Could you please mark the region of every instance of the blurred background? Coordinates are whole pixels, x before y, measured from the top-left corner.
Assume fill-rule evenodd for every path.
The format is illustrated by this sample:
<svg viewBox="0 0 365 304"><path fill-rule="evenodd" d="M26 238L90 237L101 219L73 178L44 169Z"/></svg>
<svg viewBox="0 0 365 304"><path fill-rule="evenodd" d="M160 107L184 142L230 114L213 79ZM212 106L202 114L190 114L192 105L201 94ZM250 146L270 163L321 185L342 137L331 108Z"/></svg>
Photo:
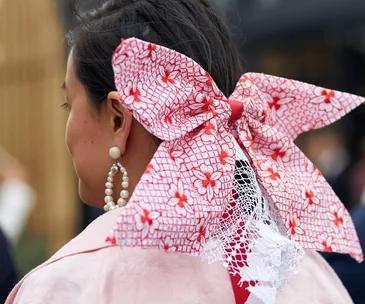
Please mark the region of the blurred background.
<svg viewBox="0 0 365 304"><path fill-rule="evenodd" d="M67 55L67 47L64 35L74 26L68 0L0 0L0 143L11 156L15 158L25 174L18 176L18 182L28 186L28 204L21 218L13 221L20 221L16 240L12 241L12 248L19 277L45 260L100 214L100 210L84 206L79 200L77 193L77 182L67 150L64 144L64 131L67 113L61 109L64 97L60 87L64 78ZM262 72L295 79L330 88L365 96L365 0L217 0L241 50L247 71ZM305 134L298 139L297 143L320 169L348 208L353 208L360 204L365 182L365 106L361 106L344 119L325 129ZM87 6L92 7L99 1L87 0ZM5 185L9 177L4 174L0 175Z"/></svg>

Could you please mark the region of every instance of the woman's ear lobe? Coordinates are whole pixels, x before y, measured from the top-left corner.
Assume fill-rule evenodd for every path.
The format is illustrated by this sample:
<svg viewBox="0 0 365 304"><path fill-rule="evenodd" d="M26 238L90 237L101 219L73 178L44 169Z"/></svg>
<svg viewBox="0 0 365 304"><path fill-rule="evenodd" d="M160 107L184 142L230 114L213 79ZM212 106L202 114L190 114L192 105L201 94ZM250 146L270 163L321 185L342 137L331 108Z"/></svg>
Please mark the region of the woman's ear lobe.
<svg viewBox="0 0 365 304"><path fill-rule="evenodd" d="M120 99L119 92L113 91L108 94L107 101L109 109L111 112L114 135L115 144L120 148L122 154L125 154L127 142L129 137L133 118L131 113L121 104Z"/></svg>

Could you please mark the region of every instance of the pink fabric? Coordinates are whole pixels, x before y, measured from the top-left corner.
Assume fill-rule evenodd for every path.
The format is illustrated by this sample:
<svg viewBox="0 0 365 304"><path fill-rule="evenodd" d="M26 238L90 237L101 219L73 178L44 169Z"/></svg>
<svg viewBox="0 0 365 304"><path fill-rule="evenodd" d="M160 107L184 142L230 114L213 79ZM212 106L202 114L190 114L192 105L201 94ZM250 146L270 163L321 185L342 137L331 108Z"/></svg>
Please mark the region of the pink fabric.
<svg viewBox="0 0 365 304"><path fill-rule="evenodd" d="M108 230L111 222L116 220L119 212L113 211L102 216L93 223L83 232L63 248L52 258L26 276L13 291L5 304L37 304L42 303L63 304L67 303L80 304L142 304L146 303L203 304L235 304L229 277L226 269L218 264L207 264L196 257L176 253L172 254L153 249L108 247L101 241L102 237ZM287 304L291 303L304 304L310 303L333 304L343 304L352 303L346 291L339 280L323 259L315 253L308 253L297 274L291 280L277 299L278 304ZM248 303L255 303L255 299L250 298Z"/></svg>
<svg viewBox="0 0 365 304"><path fill-rule="evenodd" d="M285 225L289 237L307 249L348 253L361 262L363 256L353 224L348 212L318 170L295 145L292 141L303 132L323 127L333 122L364 102L364 98L278 77L252 73L243 75L232 95L226 98L206 71L191 59L173 50L133 38L123 41L112 58L116 84L122 103L149 132L163 140L127 205L123 210L107 240L111 243L126 246L150 247L190 254L198 255L219 225L226 225L231 215L226 212L232 194L236 151L233 142L234 137L249 157L260 184L275 204ZM242 269L236 266L243 259L231 250L224 253L231 258L225 263L233 274L240 274ZM242 239L251 239L250 232L243 229L240 237L226 242L231 248L242 245ZM237 110L238 102L243 108ZM232 114L232 104L236 110ZM237 121L231 121L232 115Z"/></svg>

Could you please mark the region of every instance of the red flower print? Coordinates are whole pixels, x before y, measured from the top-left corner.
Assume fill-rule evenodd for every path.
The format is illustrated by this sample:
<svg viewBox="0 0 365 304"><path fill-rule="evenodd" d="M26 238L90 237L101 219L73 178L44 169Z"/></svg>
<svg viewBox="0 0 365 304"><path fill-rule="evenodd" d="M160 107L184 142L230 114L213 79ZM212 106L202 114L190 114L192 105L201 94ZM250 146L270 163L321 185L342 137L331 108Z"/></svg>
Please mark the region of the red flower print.
<svg viewBox="0 0 365 304"><path fill-rule="evenodd" d="M320 202L319 198L317 196L317 192L312 187L306 186L302 186L302 198L304 199L304 203L303 210L308 210L308 212L312 212L315 211Z"/></svg>
<svg viewBox="0 0 365 304"><path fill-rule="evenodd" d="M162 76L162 81L165 83L169 83L174 84L175 82L175 80L171 77L170 79L170 74L172 73L168 70L165 70L163 75Z"/></svg>
<svg viewBox="0 0 365 304"><path fill-rule="evenodd" d="M219 102L211 97L205 95L201 93L200 93L196 95L197 96L193 99L194 103L190 105L189 104L189 108L193 110L196 110L196 114L204 113L209 112L213 112L213 115L216 115L215 109L217 109L219 105Z"/></svg>
<svg viewBox="0 0 365 304"><path fill-rule="evenodd" d="M219 89L215 83L213 79L209 74L209 73L203 70L202 69L196 77L195 77L197 81L197 85L202 89L199 91L206 93L214 93L214 97L218 97L222 98L223 96L222 92Z"/></svg>
<svg viewBox="0 0 365 304"><path fill-rule="evenodd" d="M173 68L174 67L168 65L167 67L161 66L159 68L159 72L158 81L161 86L165 87L169 87L174 90L176 90L179 86L178 81L177 83L176 78L179 72Z"/></svg>
<svg viewBox="0 0 365 304"><path fill-rule="evenodd" d="M172 119L171 115L166 115L164 119L164 122L167 124L171 125L172 123Z"/></svg>
<svg viewBox="0 0 365 304"><path fill-rule="evenodd" d="M239 80L240 85L243 86L244 89L251 88L253 83L251 78L247 75L242 75L240 79Z"/></svg>
<svg viewBox="0 0 365 304"><path fill-rule="evenodd" d="M124 89L124 93L126 97L125 96L124 103L127 105L134 105L132 106L136 109L142 108L140 109L147 109L147 99L145 99L146 93L143 88L141 83L140 83L135 80L133 82L131 81L128 82L127 85Z"/></svg>
<svg viewBox="0 0 365 304"><path fill-rule="evenodd" d="M168 205L173 206L175 209L176 213L180 215L185 216L189 213L193 213L193 210L190 205L192 204L189 192L186 190L184 190L183 184L181 180L178 180L177 185L172 183L169 192L169 194L171 197L168 203Z"/></svg>
<svg viewBox="0 0 365 304"><path fill-rule="evenodd" d="M108 236L106 240L105 241L111 245L116 245L116 240L115 236Z"/></svg>
<svg viewBox="0 0 365 304"><path fill-rule="evenodd" d="M161 114L162 114L163 123L163 127L168 129L169 128L170 128L172 124L176 123L176 119L178 115L175 113L177 113L177 109L174 109L168 106L165 106Z"/></svg>
<svg viewBox="0 0 365 304"><path fill-rule="evenodd" d="M226 170L230 170L235 163L235 159L233 157L233 149L230 149L228 145L227 144L223 144L221 147L219 144L218 148L219 156L220 163L223 165L223 169Z"/></svg>
<svg viewBox="0 0 365 304"><path fill-rule="evenodd" d="M337 206L336 204L332 204L330 207L330 212L327 213L328 218L332 221L331 224L332 228L334 229L336 233L340 233L343 237L345 233L344 232L344 206Z"/></svg>
<svg viewBox="0 0 365 304"><path fill-rule="evenodd" d="M286 227L288 232L292 238L293 239L295 239L297 235L301 235L306 233L304 231L300 226L300 221L296 213L294 213L288 215L286 223Z"/></svg>
<svg viewBox="0 0 365 304"><path fill-rule="evenodd" d="M272 118L281 117L283 116L284 112L288 109L287 104L291 102L294 99L291 97L286 97L286 94L283 92L274 92L270 95L266 94L265 97L266 97L268 101L268 105L271 113Z"/></svg>
<svg viewBox="0 0 365 304"><path fill-rule="evenodd" d="M149 165L148 163L146 170L145 168L144 174L143 174L141 179L152 183L153 179L159 179L160 177L159 173L158 175L159 169L156 164L154 164L150 163Z"/></svg>
<svg viewBox="0 0 365 304"><path fill-rule="evenodd" d="M179 151L174 149L176 148L172 147L169 152L170 158L174 161L175 161L177 157L181 157L183 155L183 151Z"/></svg>
<svg viewBox="0 0 365 304"><path fill-rule="evenodd" d="M184 155L184 152L180 150L176 150L175 147L173 147L169 149L169 155L171 159L175 162L176 162L176 164L180 166L180 165L184 163L184 160L182 156Z"/></svg>
<svg viewBox="0 0 365 304"><path fill-rule="evenodd" d="M152 43L147 44L149 45L144 46L144 51L140 54L139 58L143 59L142 62L145 63L149 62L150 61L156 61L157 55L156 51L157 47L157 45Z"/></svg>
<svg viewBox="0 0 365 304"><path fill-rule="evenodd" d="M166 252L175 252L177 249L177 245L174 245L174 241L169 237L167 237L163 240L160 240L160 247L159 245L160 250L164 250Z"/></svg>
<svg viewBox="0 0 365 304"><path fill-rule="evenodd" d="M261 165L261 167L262 171L260 171L260 175L264 178L265 182L273 186L274 187L278 187L278 186L283 184L282 179L281 173L279 173L276 165L275 164L265 163Z"/></svg>
<svg viewBox="0 0 365 304"><path fill-rule="evenodd" d="M136 228L140 231L142 231L142 238L144 239L150 233L152 235L159 226L159 224L157 220L160 216L160 213L151 209L153 208L148 204L141 202L140 205L135 205L135 208L137 212L134 217L136 222Z"/></svg>
<svg viewBox="0 0 365 304"><path fill-rule="evenodd" d="M269 173L268 177L272 180L278 180L276 179L280 178L280 176L276 169L273 167L269 168L268 168L267 172L269 172Z"/></svg>
<svg viewBox="0 0 365 304"><path fill-rule="evenodd" d="M327 234L321 234L317 236L317 239L318 241L314 243L318 251L319 250L325 252L331 252L336 250L335 245L331 244L333 243L333 238L330 236L325 235Z"/></svg>
<svg viewBox="0 0 365 304"><path fill-rule="evenodd" d="M212 122L208 121L200 127L202 130L202 140L205 142L214 142L216 138L216 128L214 124Z"/></svg>
<svg viewBox="0 0 365 304"><path fill-rule="evenodd" d="M209 201L211 201L214 193L218 194L221 186L220 177L222 176L222 172L216 171L215 173L212 166L201 165L201 166L200 170L193 170L194 175L198 178L194 181L194 185L197 189L199 194L203 195L207 195Z"/></svg>
<svg viewBox="0 0 365 304"><path fill-rule="evenodd" d="M261 149L263 153L271 157L273 161L278 162L282 167L284 162L288 162L290 160L290 156L291 154L289 150L289 143L288 141L284 141L281 143L276 143L270 144L268 148L263 148Z"/></svg>
<svg viewBox="0 0 365 304"><path fill-rule="evenodd" d="M319 104L319 109L323 111L332 112L334 108L340 110L341 108L340 102L336 99L336 95L334 91L330 90L326 90L321 88L317 88L313 91L317 96L310 101L315 104Z"/></svg>
<svg viewBox="0 0 365 304"><path fill-rule="evenodd" d="M241 128L241 126L238 130L240 135L239 136L242 141L243 146L244 146L249 154L253 153L254 149L254 142L249 130L246 129L248 128Z"/></svg>
<svg viewBox="0 0 365 304"><path fill-rule="evenodd" d="M207 228L207 225L209 221L209 216L208 218L204 218L200 219L200 220L196 227L196 232L188 238L192 241L194 241L193 246L193 248L199 251L205 244L207 241L209 237L209 232Z"/></svg>
<svg viewBox="0 0 365 304"><path fill-rule="evenodd" d="M122 50L125 46L125 45L121 43L117 48L114 53L113 56L113 68L116 74L120 74L121 70L121 66L125 60L132 56L134 54L130 51L122 51Z"/></svg>
<svg viewBox="0 0 365 304"><path fill-rule="evenodd" d="M205 76L207 77L206 83L208 86L212 86L214 82L212 77L210 76L208 72L205 72Z"/></svg>
<svg viewBox="0 0 365 304"><path fill-rule="evenodd" d="M154 172L154 168L152 164L148 164L148 165L144 173L145 174L152 174Z"/></svg>

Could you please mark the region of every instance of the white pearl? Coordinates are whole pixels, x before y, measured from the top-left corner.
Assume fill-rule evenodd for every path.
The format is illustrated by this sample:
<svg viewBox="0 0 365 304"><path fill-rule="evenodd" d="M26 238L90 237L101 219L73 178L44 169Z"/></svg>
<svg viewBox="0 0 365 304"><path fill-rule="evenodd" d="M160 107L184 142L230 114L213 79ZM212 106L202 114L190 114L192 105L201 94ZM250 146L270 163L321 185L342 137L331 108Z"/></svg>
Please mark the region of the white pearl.
<svg viewBox="0 0 365 304"><path fill-rule="evenodd" d="M105 187L109 189L113 188L113 183L109 182L108 181L105 185Z"/></svg>
<svg viewBox="0 0 365 304"><path fill-rule="evenodd" d="M113 190L109 188L105 190L105 194L108 196L111 196L113 194Z"/></svg>
<svg viewBox="0 0 365 304"><path fill-rule="evenodd" d="M107 205L104 206L104 211L107 212L109 211L109 206Z"/></svg>
<svg viewBox="0 0 365 304"><path fill-rule="evenodd" d="M110 196L106 196L104 200L106 204L107 203L113 202L113 197Z"/></svg>
<svg viewBox="0 0 365 304"><path fill-rule="evenodd" d="M124 188L128 188L129 184L128 182L124 181L122 183L122 187Z"/></svg>
<svg viewBox="0 0 365 304"><path fill-rule="evenodd" d="M122 180L123 178L123 182L124 181L128 182L129 181L129 177L127 176L123 176Z"/></svg>
<svg viewBox="0 0 365 304"><path fill-rule="evenodd" d="M121 153L121 152L119 148L115 146L116 147L112 147L109 151L109 154L112 159L117 160L119 157L120 159Z"/></svg>
<svg viewBox="0 0 365 304"><path fill-rule="evenodd" d="M113 178L112 177L108 177L107 180L107 181L112 183L113 182Z"/></svg>
<svg viewBox="0 0 365 304"><path fill-rule="evenodd" d="M120 197L124 199L128 198L129 194L130 193L126 190L122 190L120 193Z"/></svg>
<svg viewBox="0 0 365 304"><path fill-rule="evenodd" d="M122 166L120 169L121 172L125 174L126 173L126 169Z"/></svg>
<svg viewBox="0 0 365 304"><path fill-rule="evenodd" d="M116 205L112 202L108 202L107 205L109 209L109 210L115 206Z"/></svg>
<svg viewBox="0 0 365 304"><path fill-rule="evenodd" d="M109 172L108 175L108 177L114 177L112 176L116 175L111 172Z"/></svg>
<svg viewBox="0 0 365 304"><path fill-rule="evenodd" d="M127 202L125 199L120 198L119 200L118 198L118 204L121 208L122 207L126 206Z"/></svg>

